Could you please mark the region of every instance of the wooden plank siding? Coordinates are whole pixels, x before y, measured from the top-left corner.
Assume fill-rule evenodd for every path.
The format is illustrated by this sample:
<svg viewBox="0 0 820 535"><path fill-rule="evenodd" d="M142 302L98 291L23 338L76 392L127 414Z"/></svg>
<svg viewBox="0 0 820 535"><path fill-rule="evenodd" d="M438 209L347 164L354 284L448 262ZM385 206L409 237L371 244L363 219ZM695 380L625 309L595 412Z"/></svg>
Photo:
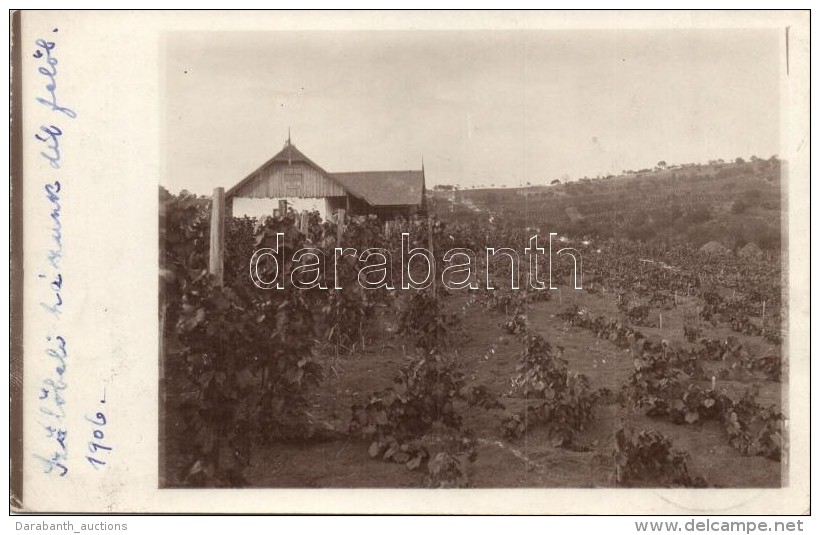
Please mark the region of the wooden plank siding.
<svg viewBox="0 0 820 535"><path fill-rule="evenodd" d="M285 163L275 162L260 170L255 178L238 187L232 196L255 198L290 198L294 197L307 198L343 197L348 194L339 184L329 178L321 171L303 162L294 162L289 165Z"/></svg>

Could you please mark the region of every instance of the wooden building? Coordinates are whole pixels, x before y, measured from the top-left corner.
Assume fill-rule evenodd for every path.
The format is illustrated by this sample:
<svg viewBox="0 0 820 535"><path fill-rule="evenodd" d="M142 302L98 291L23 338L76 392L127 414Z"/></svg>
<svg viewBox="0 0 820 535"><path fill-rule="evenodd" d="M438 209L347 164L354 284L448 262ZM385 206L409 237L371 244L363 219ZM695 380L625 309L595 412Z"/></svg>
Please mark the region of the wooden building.
<svg viewBox="0 0 820 535"><path fill-rule="evenodd" d="M298 150L288 139L281 151L226 192L225 196L228 213L234 216L266 217L279 207L279 200L284 200L295 210L317 210L325 218L329 218L340 208L352 215L365 215L374 214L383 219L393 219L399 216L407 217L425 212L425 183L424 170L329 173Z"/></svg>

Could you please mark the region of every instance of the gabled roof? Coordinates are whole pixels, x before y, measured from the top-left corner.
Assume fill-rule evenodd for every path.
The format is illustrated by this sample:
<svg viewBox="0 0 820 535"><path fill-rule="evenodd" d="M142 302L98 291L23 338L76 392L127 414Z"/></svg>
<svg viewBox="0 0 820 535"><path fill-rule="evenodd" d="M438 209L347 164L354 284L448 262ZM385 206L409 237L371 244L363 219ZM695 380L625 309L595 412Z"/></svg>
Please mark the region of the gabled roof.
<svg viewBox="0 0 820 535"><path fill-rule="evenodd" d="M300 151L288 140L282 150L227 191L226 198L232 197L242 186L259 177L261 172L269 166L278 163L289 164L295 162L303 162L313 167L338 184L352 195L361 199L373 206L422 205L425 183L423 170L417 171L381 171L329 173L311 160Z"/></svg>
<svg viewBox="0 0 820 535"><path fill-rule="evenodd" d="M353 195L362 199L373 206L418 205L422 203L424 188L424 171L380 171L332 173L328 175Z"/></svg>
<svg viewBox="0 0 820 535"><path fill-rule="evenodd" d="M277 163L284 163L288 164L294 162L304 162L325 174L330 175L326 171L306 156L288 141L283 148L275 155L231 188L226 193L226 198L230 198L240 188L257 177L259 173L270 165Z"/></svg>
<svg viewBox="0 0 820 535"><path fill-rule="evenodd" d="M288 141L280 152L275 155L268 163L278 162L283 163L300 162L298 161L304 162L324 172L325 172L322 168L311 160Z"/></svg>

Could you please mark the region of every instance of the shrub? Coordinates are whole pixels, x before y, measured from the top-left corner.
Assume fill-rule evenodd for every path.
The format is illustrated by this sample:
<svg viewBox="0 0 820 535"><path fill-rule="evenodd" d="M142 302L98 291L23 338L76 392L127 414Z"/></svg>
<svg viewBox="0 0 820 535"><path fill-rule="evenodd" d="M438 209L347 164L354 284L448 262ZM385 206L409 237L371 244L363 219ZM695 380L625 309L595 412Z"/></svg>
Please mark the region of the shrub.
<svg viewBox="0 0 820 535"><path fill-rule="evenodd" d="M463 337L463 322L461 316L446 311L446 306L442 298L428 290L419 290L412 294L410 298L404 302L399 311L398 320L398 333L415 338L416 346L426 353L445 350L451 347Z"/></svg>
<svg viewBox="0 0 820 535"><path fill-rule="evenodd" d="M584 430L589 422L594 419L599 394L591 390L587 376L569 371L565 360L553 354L551 346L540 335L528 334L524 336L522 353L517 369L518 373L513 379L514 386L522 391L525 397L541 400L537 403L528 407L525 412L506 415L502 420L502 431L504 435L517 438L526 434L528 425L539 423L549 425L551 441L554 446L577 447L577 433Z"/></svg>
<svg viewBox="0 0 820 535"><path fill-rule="evenodd" d="M370 394L365 405L355 404L352 408L351 431L370 441L369 452L370 457L406 465L409 470L427 467L428 483L434 486L465 486L467 482L467 465L476 458L475 443L470 432L464 425L458 403L490 409L503 407L484 386L469 386L455 359L437 353L411 360L402 367L389 388ZM425 443L425 436L436 429L445 433L444 449L433 454Z"/></svg>
<svg viewBox="0 0 820 535"><path fill-rule="evenodd" d="M673 449L671 439L654 430L643 430L637 433L630 429L621 427L614 435L615 446L613 454L616 484L626 486L706 487L705 481L701 478L690 476L687 464L687 454Z"/></svg>

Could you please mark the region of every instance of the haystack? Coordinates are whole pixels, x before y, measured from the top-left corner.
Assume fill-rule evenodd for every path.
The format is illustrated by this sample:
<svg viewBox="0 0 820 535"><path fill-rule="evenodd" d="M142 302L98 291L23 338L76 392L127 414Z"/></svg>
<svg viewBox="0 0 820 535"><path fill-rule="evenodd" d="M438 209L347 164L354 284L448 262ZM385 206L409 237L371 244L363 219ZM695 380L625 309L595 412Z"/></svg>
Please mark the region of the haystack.
<svg viewBox="0 0 820 535"><path fill-rule="evenodd" d="M738 251L739 256L744 257L742 258L757 259L762 258L763 252L755 243L750 242Z"/></svg>
<svg viewBox="0 0 820 535"><path fill-rule="evenodd" d="M716 241L710 241L701 247L700 251L704 253L716 255L730 255L731 251L720 243Z"/></svg>

